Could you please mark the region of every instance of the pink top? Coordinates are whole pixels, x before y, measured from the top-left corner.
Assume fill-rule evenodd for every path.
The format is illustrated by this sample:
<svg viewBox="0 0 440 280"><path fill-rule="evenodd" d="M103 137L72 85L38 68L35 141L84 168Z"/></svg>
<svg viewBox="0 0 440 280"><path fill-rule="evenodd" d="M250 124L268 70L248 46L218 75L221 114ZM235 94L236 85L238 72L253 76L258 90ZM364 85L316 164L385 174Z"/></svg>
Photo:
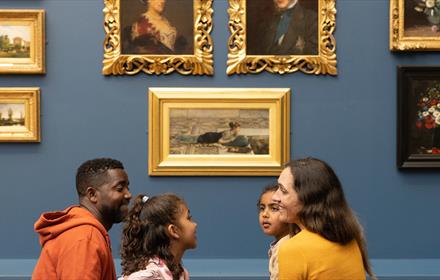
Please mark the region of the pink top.
<svg viewBox="0 0 440 280"><path fill-rule="evenodd" d="M145 269L133 273L129 275L118 278L118 280L173 280L172 274L162 259L156 257L149 260L147 265ZM179 280L189 280L189 274L185 268L184 273L180 276Z"/></svg>

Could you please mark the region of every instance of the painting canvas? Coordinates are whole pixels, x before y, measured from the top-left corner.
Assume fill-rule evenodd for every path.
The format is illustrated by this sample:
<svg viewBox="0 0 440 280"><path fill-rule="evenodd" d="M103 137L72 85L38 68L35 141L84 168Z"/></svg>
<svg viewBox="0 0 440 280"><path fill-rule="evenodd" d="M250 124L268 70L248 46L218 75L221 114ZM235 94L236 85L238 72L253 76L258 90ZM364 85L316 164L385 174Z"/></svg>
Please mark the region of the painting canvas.
<svg viewBox="0 0 440 280"><path fill-rule="evenodd" d="M122 54L193 54L194 48L193 40L194 36L193 28L194 24L194 2L186 0L126 0L121 2L120 14L121 13Z"/></svg>
<svg viewBox="0 0 440 280"><path fill-rule="evenodd" d="M170 154L207 154L205 155L228 154L269 154L269 110L247 109L172 109L170 112Z"/></svg>
<svg viewBox="0 0 440 280"><path fill-rule="evenodd" d="M411 37L440 37L439 27L440 23L440 1L434 0L405 0L404 3L404 36Z"/></svg>
<svg viewBox="0 0 440 280"><path fill-rule="evenodd" d="M212 0L104 0L104 27L106 34L104 42L104 56L102 74L107 75L133 75L141 73L160 75L176 72L183 75L213 75L213 43L210 35L212 28Z"/></svg>
<svg viewBox="0 0 440 280"><path fill-rule="evenodd" d="M21 103L0 103L0 131L9 131L13 130L22 131L26 129L25 125L26 113L25 108L25 104Z"/></svg>
<svg viewBox="0 0 440 280"><path fill-rule="evenodd" d="M6 58L25 58L30 59L31 35L32 31L31 26L27 25L9 25L0 21L0 60Z"/></svg>
<svg viewBox="0 0 440 280"><path fill-rule="evenodd" d="M440 167L440 67L428 66L400 66L398 70L398 166L402 168L435 167Z"/></svg>
<svg viewBox="0 0 440 280"><path fill-rule="evenodd" d="M319 36L318 29L318 0L255 0L253 1L246 1L247 54L252 55L318 55L318 40Z"/></svg>
<svg viewBox="0 0 440 280"><path fill-rule="evenodd" d="M283 88L277 89L265 88L149 88L149 163L148 170L151 176L266 176L279 175L284 165L290 158L290 90Z"/></svg>

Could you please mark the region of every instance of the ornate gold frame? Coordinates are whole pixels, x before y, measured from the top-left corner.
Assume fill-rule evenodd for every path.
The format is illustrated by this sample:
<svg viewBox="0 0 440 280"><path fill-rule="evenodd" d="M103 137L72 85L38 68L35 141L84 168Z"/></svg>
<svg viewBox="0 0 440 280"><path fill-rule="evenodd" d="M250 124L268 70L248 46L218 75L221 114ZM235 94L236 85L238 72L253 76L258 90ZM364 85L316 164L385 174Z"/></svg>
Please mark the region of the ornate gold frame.
<svg viewBox="0 0 440 280"><path fill-rule="evenodd" d="M14 23L20 25L26 24L31 26L32 30L32 35L30 51L30 58L0 58L0 74L41 74L45 73L45 14L44 10L0 10L0 22Z"/></svg>
<svg viewBox="0 0 440 280"><path fill-rule="evenodd" d="M24 104L25 108L25 129L19 131L17 130L4 131L0 130L0 142L40 142L40 88L15 88L11 87L9 88L0 88L0 103L7 103Z"/></svg>
<svg viewBox="0 0 440 280"><path fill-rule="evenodd" d="M290 89L284 88L182 88L149 88L149 159L148 174L154 176L279 176L284 164L290 160ZM269 109L270 114L269 129L269 155L220 155L216 156L210 155L176 155L170 154L169 142L170 132L170 108L200 108Z"/></svg>
<svg viewBox="0 0 440 280"><path fill-rule="evenodd" d="M227 74L245 74L250 73L255 74L264 71L279 74L292 73L298 71L308 74L324 74L337 75L336 46L336 41L333 35L336 23L336 0L317 0L319 4L319 55L274 56L264 55L246 55L246 0L229 0L229 7L228 12L230 16L229 23L229 29L231 33L228 43L228 49Z"/></svg>
<svg viewBox="0 0 440 280"><path fill-rule="evenodd" d="M440 37L408 37L404 36L404 0L390 0L390 51L431 51L440 50Z"/></svg>
<svg viewBox="0 0 440 280"><path fill-rule="evenodd" d="M120 18L120 0L104 0L105 7L103 11L104 13L104 26L106 34L104 42L104 56L102 73L105 75L134 75L142 71L147 74L169 74L175 71L184 75L213 75L213 58L212 54L213 48L213 43L210 35L212 28L212 0L194 0L194 55L127 55L121 54L121 46L120 41L121 37Z"/></svg>

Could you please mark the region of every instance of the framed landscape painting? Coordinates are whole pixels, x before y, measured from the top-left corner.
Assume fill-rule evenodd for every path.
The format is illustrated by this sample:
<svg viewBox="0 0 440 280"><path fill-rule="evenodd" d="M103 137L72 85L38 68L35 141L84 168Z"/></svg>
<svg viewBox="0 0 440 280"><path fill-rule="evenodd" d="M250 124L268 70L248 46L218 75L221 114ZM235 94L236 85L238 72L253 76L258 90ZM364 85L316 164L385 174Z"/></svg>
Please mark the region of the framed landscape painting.
<svg viewBox="0 0 440 280"><path fill-rule="evenodd" d="M149 74L169 74L175 72L186 75L190 74L197 75L213 75L213 63L212 56L213 44L210 35L212 28L212 0L104 0L105 7L104 12L105 17L104 24L106 35L104 45L104 66L102 72L106 75L132 75L142 72Z"/></svg>
<svg viewBox="0 0 440 280"><path fill-rule="evenodd" d="M282 88L278 89L267 88L149 88L149 174L155 176L278 176L284 165L290 158L290 90Z"/></svg>
<svg viewBox="0 0 440 280"><path fill-rule="evenodd" d="M39 88L0 88L0 142L40 142L40 92Z"/></svg>
<svg viewBox="0 0 440 280"><path fill-rule="evenodd" d="M0 10L0 74L38 74L45 73L45 62L44 58L45 42L44 15L44 10Z"/></svg>
<svg viewBox="0 0 440 280"><path fill-rule="evenodd" d="M308 74L328 74L337 75L336 60L336 41L333 35L335 29L336 5L335 0L229 0L229 29L231 33L228 43L229 52L227 74L234 74L259 73L263 71L279 74L291 73L298 71Z"/></svg>
<svg viewBox="0 0 440 280"><path fill-rule="evenodd" d="M399 168L440 168L440 66L399 66L398 71L398 144L397 159Z"/></svg>
<svg viewBox="0 0 440 280"><path fill-rule="evenodd" d="M436 51L440 50L440 1L436 0L390 0L390 49L393 51Z"/></svg>

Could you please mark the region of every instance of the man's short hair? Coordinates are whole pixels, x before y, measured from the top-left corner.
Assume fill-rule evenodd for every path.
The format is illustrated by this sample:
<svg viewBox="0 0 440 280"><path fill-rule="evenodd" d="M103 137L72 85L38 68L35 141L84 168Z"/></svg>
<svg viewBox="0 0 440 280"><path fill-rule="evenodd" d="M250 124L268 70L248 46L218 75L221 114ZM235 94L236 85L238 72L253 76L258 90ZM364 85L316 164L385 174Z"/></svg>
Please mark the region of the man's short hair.
<svg viewBox="0 0 440 280"><path fill-rule="evenodd" d="M108 158L97 158L95 159L89 160L81 164L77 170L76 177L76 186L77 192L80 197L84 196L88 187L90 186L95 187L102 184L103 175L109 170L114 169L124 169L123 164L119 161L114 159Z"/></svg>

